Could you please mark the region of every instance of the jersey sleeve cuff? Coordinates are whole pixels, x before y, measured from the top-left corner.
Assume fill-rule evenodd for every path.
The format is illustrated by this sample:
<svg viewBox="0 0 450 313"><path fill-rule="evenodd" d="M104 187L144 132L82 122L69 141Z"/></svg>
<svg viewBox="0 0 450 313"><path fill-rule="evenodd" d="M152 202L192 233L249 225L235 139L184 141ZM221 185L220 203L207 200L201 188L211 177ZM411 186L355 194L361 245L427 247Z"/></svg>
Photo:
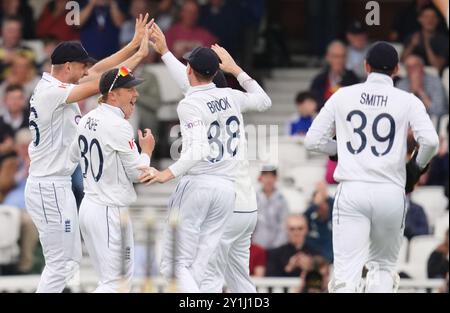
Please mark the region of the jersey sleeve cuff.
<svg viewBox="0 0 450 313"><path fill-rule="evenodd" d="M179 177L182 173L182 169L178 165L177 163L179 162L177 162L167 168L172 172L172 173L175 177Z"/></svg>
<svg viewBox="0 0 450 313"><path fill-rule="evenodd" d="M242 87L244 87L243 85L246 81L253 80L246 72L242 72L238 75L237 79L239 83Z"/></svg>
<svg viewBox="0 0 450 313"><path fill-rule="evenodd" d="M151 162L151 159L149 155L145 153L141 153L141 162L145 165L150 166Z"/></svg>
<svg viewBox="0 0 450 313"><path fill-rule="evenodd" d="M68 104L67 101L68 98L73 89L77 86L73 84L70 84L67 88L66 93L63 100L64 100L63 103Z"/></svg>

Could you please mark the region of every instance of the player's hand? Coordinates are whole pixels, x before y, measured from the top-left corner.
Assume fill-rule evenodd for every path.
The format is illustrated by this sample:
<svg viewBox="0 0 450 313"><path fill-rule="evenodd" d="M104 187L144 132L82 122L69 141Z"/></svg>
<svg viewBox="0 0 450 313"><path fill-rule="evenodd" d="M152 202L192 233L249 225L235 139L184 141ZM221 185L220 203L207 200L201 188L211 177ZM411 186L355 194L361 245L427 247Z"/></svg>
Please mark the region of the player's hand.
<svg viewBox="0 0 450 313"><path fill-rule="evenodd" d="M241 73L244 71L238 66L233 58L228 52L227 50L217 44L211 46L211 48L218 56L220 60L220 69L225 72L233 75L236 77Z"/></svg>
<svg viewBox="0 0 450 313"><path fill-rule="evenodd" d="M304 253L301 252L297 254L296 262L297 268L303 269L301 270L303 271L310 271L313 267L313 261L312 257Z"/></svg>
<svg viewBox="0 0 450 313"><path fill-rule="evenodd" d="M319 182L316 186L316 190L313 199L313 203L318 206L319 206L325 203L326 204L328 196L326 184L323 182Z"/></svg>
<svg viewBox="0 0 450 313"><path fill-rule="evenodd" d="M416 47L420 44L421 38L421 33L419 32L417 32L413 34L411 38L410 44L412 47Z"/></svg>
<svg viewBox="0 0 450 313"><path fill-rule="evenodd" d="M144 32L144 34L141 40L139 49L136 54L140 57L139 58L143 59L147 57L149 53L149 34L150 32L148 27L146 25Z"/></svg>
<svg viewBox="0 0 450 313"><path fill-rule="evenodd" d="M155 23L153 23L153 24L150 31L150 43L153 48L158 54L163 55L169 51L164 33L162 31L159 26Z"/></svg>
<svg viewBox="0 0 450 313"><path fill-rule="evenodd" d="M154 19L151 19L148 23L149 13L146 13L144 17L142 14L139 14L139 17L137 18L136 19L134 36L131 42L133 46L138 47L139 47L142 40L145 34L145 30L146 28L150 28L154 22Z"/></svg>
<svg viewBox="0 0 450 313"><path fill-rule="evenodd" d="M406 165L406 180L405 193L408 194L412 192L419 181L421 176L428 170L429 166L429 163L424 169L420 169L418 165L416 160L418 152L419 151L415 150L412 155L411 159L410 160Z"/></svg>
<svg viewBox="0 0 450 313"><path fill-rule="evenodd" d="M143 152L151 156L153 152L155 145L155 140L150 129L145 129L143 133L141 130L138 130L139 144Z"/></svg>
<svg viewBox="0 0 450 313"><path fill-rule="evenodd" d="M164 171L159 171L154 168L152 168L140 167L139 170L141 170L142 174L139 178L140 182L146 184L147 186L152 184L155 183L165 183L170 180L174 178L174 176L171 171L167 169Z"/></svg>

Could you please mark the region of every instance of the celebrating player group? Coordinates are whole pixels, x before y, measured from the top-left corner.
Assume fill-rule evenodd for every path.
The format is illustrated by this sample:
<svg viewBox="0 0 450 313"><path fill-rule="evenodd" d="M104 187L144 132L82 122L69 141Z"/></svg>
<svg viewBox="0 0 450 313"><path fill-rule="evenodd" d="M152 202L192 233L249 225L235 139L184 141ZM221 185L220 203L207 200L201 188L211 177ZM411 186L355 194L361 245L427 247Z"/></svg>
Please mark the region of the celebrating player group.
<svg viewBox="0 0 450 313"><path fill-rule="evenodd" d="M30 128L34 137L29 149L31 161L30 172L25 191L27 208L37 228L45 259L45 266L36 292L62 292L69 280L78 272L81 258L81 234L92 264L99 278L95 292L130 292L134 267L134 249L133 232L128 210L136 199L135 182L149 185L179 180L168 202L168 222L165 229L160 272L167 280L175 276L179 292L221 293L225 286L232 293L255 293L256 289L249 275L250 242L257 220L256 194L251 180L243 113L247 111L266 111L273 103L263 88L242 69L225 49L216 44L210 47L197 47L185 55L183 63L169 51L164 34L148 14L136 20L134 37L123 49L99 62L90 57L81 44L76 42L63 42L53 51L51 73L45 73L35 89L30 101ZM329 292L356 292L364 265L369 269L364 290L368 292L395 292L399 279L395 270L404 229L406 194L412 190L437 150L439 140L423 103L415 96L395 88L392 79L400 67L396 50L387 42L376 42L369 51L364 64L369 77L365 83L342 88L329 99L313 123L305 139L306 149L326 154L339 160L334 177L339 183L333 210L333 236L334 270ZM155 142L150 129L138 130L139 151L134 136L134 130L128 121L134 110L139 94L136 87L143 82L131 72L149 53L150 46L160 55L170 74L185 96L176 107L182 135L182 149L180 158L165 170L150 167ZM71 176L79 164L82 169L85 195L78 212L71 186ZM99 106L82 118L77 102L100 93ZM419 146L410 160L405 160L407 135L410 127ZM234 76L244 91L228 88L224 74ZM172 230L170 223L177 220L176 234Z"/></svg>

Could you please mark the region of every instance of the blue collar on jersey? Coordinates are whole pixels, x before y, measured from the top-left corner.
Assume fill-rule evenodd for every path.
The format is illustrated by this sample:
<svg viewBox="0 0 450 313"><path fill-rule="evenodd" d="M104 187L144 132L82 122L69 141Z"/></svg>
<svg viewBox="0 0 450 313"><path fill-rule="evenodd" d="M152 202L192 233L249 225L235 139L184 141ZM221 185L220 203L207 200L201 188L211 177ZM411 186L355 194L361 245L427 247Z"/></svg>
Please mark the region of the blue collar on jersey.
<svg viewBox="0 0 450 313"><path fill-rule="evenodd" d="M104 109L113 113L118 116L122 118L125 118L125 115L121 109L117 107L104 103L101 103L100 108Z"/></svg>
<svg viewBox="0 0 450 313"><path fill-rule="evenodd" d="M367 82L376 83L387 84L391 86L395 85L394 84L392 78L387 75L378 73L370 73L367 79Z"/></svg>
<svg viewBox="0 0 450 313"><path fill-rule="evenodd" d="M188 96L195 92L208 90L216 88L216 85L214 83L210 83L208 84L192 87L190 88L186 94Z"/></svg>

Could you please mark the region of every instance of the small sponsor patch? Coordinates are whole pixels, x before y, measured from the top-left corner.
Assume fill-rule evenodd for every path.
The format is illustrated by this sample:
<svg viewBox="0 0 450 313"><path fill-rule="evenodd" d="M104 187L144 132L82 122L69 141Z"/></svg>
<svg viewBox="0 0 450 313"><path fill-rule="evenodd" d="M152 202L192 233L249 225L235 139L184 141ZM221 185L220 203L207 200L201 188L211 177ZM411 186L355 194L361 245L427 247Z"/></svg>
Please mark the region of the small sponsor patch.
<svg viewBox="0 0 450 313"><path fill-rule="evenodd" d="M131 249L130 247L126 247L125 252L125 258L126 260L130 260L131 258Z"/></svg>
<svg viewBox="0 0 450 313"><path fill-rule="evenodd" d="M132 140L130 140L129 143L130 148L133 150L135 146L135 142L134 139Z"/></svg>
<svg viewBox="0 0 450 313"><path fill-rule="evenodd" d="M78 125L82 117L80 115L76 115L75 118L75 123Z"/></svg>
<svg viewBox="0 0 450 313"><path fill-rule="evenodd" d="M65 231L66 233L70 233L71 231L71 221L69 220L65 220Z"/></svg>

